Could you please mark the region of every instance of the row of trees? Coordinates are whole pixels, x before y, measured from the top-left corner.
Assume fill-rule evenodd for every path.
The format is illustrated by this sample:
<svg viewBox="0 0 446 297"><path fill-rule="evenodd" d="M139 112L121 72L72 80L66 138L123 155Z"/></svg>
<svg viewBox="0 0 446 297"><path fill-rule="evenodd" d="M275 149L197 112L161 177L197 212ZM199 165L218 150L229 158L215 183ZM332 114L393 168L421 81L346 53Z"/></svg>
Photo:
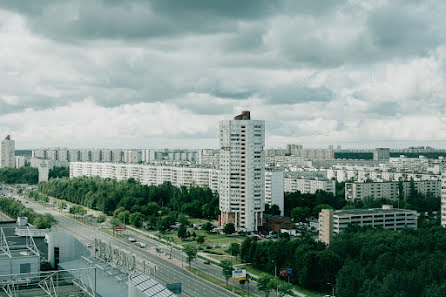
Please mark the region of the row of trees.
<svg viewBox="0 0 446 297"><path fill-rule="evenodd" d="M292 282L305 288L329 292L331 287L326 284L336 284L337 297L389 297L393 296L410 297L445 297L446 269L446 230L440 226L437 221L432 221L417 230L405 230L401 232L351 226L345 231L336 236L332 244L328 247L321 243L314 241L310 236L294 240L282 239L275 241L258 241L254 238L247 238L243 243L241 249L241 257L243 261L252 263L254 267L273 275L281 268L293 268Z"/></svg>
<svg viewBox="0 0 446 297"><path fill-rule="evenodd" d="M38 169L27 166L16 169L17 168L4 168L0 169L0 183L13 184L38 184Z"/></svg>
<svg viewBox="0 0 446 297"><path fill-rule="evenodd" d="M49 170L49 178L58 178L69 177L70 170L69 167L63 166L58 167L56 166Z"/></svg>
<svg viewBox="0 0 446 297"><path fill-rule="evenodd" d="M198 218L202 218L215 219L219 213L218 206L218 195L207 188L197 187L193 186L189 188L184 187L178 188L173 186L169 183L157 186L151 186L143 185L131 178L126 181L117 181L114 179L104 179L97 177L79 177L71 179L64 178L60 179L52 179L46 183L40 183L38 187L39 192L91 208L99 210L110 215L117 209L122 207L124 211L128 211L128 215L138 213L136 221L143 221L152 216L156 223L156 217L169 215L170 212L181 213ZM142 215L145 219L139 219Z"/></svg>
<svg viewBox="0 0 446 297"><path fill-rule="evenodd" d="M50 228L57 222L55 218L50 214L41 214L34 212L34 210L30 208L26 208L23 204L18 201L6 198L7 197L0 197L0 208L2 212L3 212L13 219L17 219L17 217L27 217L29 222L30 223L40 229Z"/></svg>

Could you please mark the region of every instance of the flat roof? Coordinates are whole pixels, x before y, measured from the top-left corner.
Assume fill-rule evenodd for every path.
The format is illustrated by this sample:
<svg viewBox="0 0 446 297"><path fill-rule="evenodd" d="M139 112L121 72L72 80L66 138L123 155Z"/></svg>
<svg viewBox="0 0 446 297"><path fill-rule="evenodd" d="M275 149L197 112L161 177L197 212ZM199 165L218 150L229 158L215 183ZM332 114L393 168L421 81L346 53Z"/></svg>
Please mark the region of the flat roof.
<svg viewBox="0 0 446 297"><path fill-rule="evenodd" d="M394 208L390 209L377 208L374 208L370 209L363 209L343 210L337 210L332 213L335 215L341 216L356 215L379 214L386 214L401 213L399 214L408 213L416 213L416 211L415 210L411 210Z"/></svg>
<svg viewBox="0 0 446 297"><path fill-rule="evenodd" d="M20 236L15 235L15 228L18 227L15 221L9 221L7 222L0 222L0 226L3 230L10 249L13 257L21 257L32 256L30 255L24 255L19 253L20 251L29 250L25 248L26 244L26 237ZM32 237L40 254L41 260L48 260L48 246L43 237Z"/></svg>

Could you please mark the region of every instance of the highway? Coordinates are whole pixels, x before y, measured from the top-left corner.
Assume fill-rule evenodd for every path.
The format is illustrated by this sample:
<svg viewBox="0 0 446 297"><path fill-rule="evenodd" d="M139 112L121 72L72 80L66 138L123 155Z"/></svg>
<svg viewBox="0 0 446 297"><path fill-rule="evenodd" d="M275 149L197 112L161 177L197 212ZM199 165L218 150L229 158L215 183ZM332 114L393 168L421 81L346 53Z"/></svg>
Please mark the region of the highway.
<svg viewBox="0 0 446 297"><path fill-rule="evenodd" d="M129 242L124 238L116 238L102 232L95 227L80 222L64 215L57 210L54 210L36 202L31 201L27 203L25 199L18 197L28 207L33 208L36 212L43 213L51 213L58 220L58 224L52 229L55 231L61 231L71 234L85 244L88 243L93 243L95 238L110 242L114 245L124 248L145 260L157 265L157 271L154 277L159 281L165 284L179 282L183 283L183 294L187 296L205 296L209 297L218 296L239 296L220 287L210 283L172 263ZM169 255L171 251L169 247L142 234L128 229L124 233L147 245L144 249L153 251L156 247L160 247L165 255ZM197 267L202 271L214 277L224 281L222 273L221 267L211 264L204 264L204 260L196 259L192 264L193 267ZM186 256L182 251L172 248L172 258L176 259L180 261L184 261L184 268L188 265L186 262ZM250 293L260 296L265 296L264 292L258 290L255 282L253 280L249 286ZM269 296L276 296L275 292L271 292ZM235 282L236 287L241 288L239 283ZM299 296L306 296L297 292L295 293ZM246 283L243 289L247 289Z"/></svg>
<svg viewBox="0 0 446 297"><path fill-rule="evenodd" d="M188 296L204 296L208 297L231 296L239 296L222 288L208 282L194 275L182 268L142 249L124 240L116 238L101 232L96 228L79 222L60 213L56 210L49 209L38 203L30 202L25 205L32 208L37 212L42 213L51 213L57 219L58 223L54 228L53 226L54 231L62 231L71 234L82 242L93 242L95 238L101 239L109 242L130 252L147 261L157 265L157 269L153 277L163 283L171 283L182 282L183 295ZM147 248L153 248L155 244L147 242ZM22 203L26 203L24 198L18 198Z"/></svg>

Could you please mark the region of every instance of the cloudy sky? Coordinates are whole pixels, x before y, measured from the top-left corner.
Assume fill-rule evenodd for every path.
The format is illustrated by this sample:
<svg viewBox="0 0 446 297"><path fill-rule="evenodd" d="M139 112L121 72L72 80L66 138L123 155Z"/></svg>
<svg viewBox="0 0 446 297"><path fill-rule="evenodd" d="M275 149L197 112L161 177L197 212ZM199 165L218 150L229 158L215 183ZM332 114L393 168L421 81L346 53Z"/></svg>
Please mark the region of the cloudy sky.
<svg viewBox="0 0 446 297"><path fill-rule="evenodd" d="M48 146L137 148L184 147L217 147L218 120L231 118L242 110L249 109L253 118L267 120L267 147L280 147L288 143L298 143L308 147L325 147L331 144L352 147L427 145L446 147L446 7L446 1L354 0L242 0L77 0L73 1L41 0L26 1L0 0L0 135L12 134L18 149Z"/></svg>

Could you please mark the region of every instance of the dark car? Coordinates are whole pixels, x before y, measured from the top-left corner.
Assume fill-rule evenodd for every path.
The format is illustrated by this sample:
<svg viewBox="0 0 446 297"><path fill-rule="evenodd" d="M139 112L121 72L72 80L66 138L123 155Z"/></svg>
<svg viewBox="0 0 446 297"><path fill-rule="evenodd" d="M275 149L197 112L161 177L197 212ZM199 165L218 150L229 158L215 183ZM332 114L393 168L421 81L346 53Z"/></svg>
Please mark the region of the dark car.
<svg viewBox="0 0 446 297"><path fill-rule="evenodd" d="M211 264L209 260L207 260L202 263L209 265Z"/></svg>

